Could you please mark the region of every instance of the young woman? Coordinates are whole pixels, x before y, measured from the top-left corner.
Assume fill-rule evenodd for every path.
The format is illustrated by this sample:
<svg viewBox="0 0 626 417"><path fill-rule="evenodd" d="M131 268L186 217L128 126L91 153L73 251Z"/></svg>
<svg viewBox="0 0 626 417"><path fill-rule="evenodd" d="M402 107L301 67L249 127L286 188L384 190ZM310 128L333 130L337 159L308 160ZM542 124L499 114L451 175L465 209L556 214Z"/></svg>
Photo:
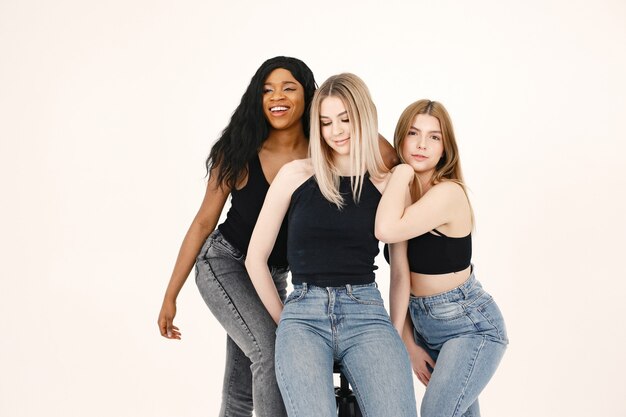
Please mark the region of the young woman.
<svg viewBox="0 0 626 417"><path fill-rule="evenodd" d="M421 417L480 416L477 397L495 372L508 343L504 322L496 303L475 278L471 261L471 231L473 227L473 216L463 180L457 146L449 115L442 104L428 100L420 100L410 105L401 115L395 133L394 141L402 163L393 172L380 203L376 216L376 236L384 242L392 243L391 256L392 274L397 274L392 283L392 319L397 328L405 328L403 335L417 378L427 386L421 407ZM408 306L413 325L405 319Z"/></svg>
<svg viewBox="0 0 626 417"><path fill-rule="evenodd" d="M377 115L366 85L353 74L340 74L330 78L316 91L311 108L310 159L291 162L282 168L271 186L251 239L246 264L253 283L270 315L278 325L276 344L276 370L278 382L289 416L320 417L337 415L333 385L333 365L337 362L353 388L363 414L370 417L417 416L409 359L398 332L393 328L374 280L374 259L378 251L378 241L374 236L374 219L387 171L380 157L377 138ZM273 283L267 260L288 210L288 259L295 289L283 304Z"/></svg>
<svg viewBox="0 0 626 417"><path fill-rule="evenodd" d="M274 346L276 325L261 303L250 281L244 265L244 260L252 232L268 189L279 169L287 162L306 157L308 148L309 108L316 86L312 72L301 60L288 57L275 57L264 62L254 75L228 125L217 142L213 146L206 163L210 175L203 202L184 239L165 294L158 321L161 334L168 339L181 339L181 333L173 323L176 312L176 299L192 268L196 263L196 283L208 307L227 332L227 352L220 417L251 417L253 406L257 417L280 417L286 414L275 378L274 365ZM287 261L286 256L286 225L282 226L268 260L273 281L282 299L286 294ZM231 194L231 207L224 222L215 228L225 203ZM386 159L391 164L396 157L393 148L382 138Z"/></svg>

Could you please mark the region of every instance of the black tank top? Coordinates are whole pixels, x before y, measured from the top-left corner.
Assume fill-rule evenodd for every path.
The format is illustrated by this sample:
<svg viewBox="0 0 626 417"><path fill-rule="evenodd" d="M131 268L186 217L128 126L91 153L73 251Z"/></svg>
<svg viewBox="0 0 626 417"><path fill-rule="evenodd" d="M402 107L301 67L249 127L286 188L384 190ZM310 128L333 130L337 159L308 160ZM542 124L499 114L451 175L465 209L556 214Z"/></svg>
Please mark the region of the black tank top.
<svg viewBox="0 0 626 417"><path fill-rule="evenodd" d="M413 238L408 241L408 247L407 252L409 267L412 272L426 274L443 274L461 271L467 268L471 263L472 250L471 237L471 233L464 237L457 238L449 237L435 229L432 231ZM385 257L389 263L388 247L385 244Z"/></svg>
<svg viewBox="0 0 626 417"><path fill-rule="evenodd" d="M269 184L264 176L258 154L248 162L248 179L246 185L240 190L231 190L231 206L227 214L226 220L218 227L223 236L242 253L246 254L252 233L263 204L266 195L269 189ZM282 224L273 249L268 260L268 265L279 267L287 266L287 216Z"/></svg>
<svg viewBox="0 0 626 417"><path fill-rule="evenodd" d="M366 175L358 205L353 200L349 177L341 177L339 190L344 199L345 205L341 210L323 196L314 177L310 178L294 191L291 200L288 218L288 259L294 284L306 283L323 287L374 283L376 267L373 260L379 252L378 241L374 235L375 214L381 195Z"/></svg>

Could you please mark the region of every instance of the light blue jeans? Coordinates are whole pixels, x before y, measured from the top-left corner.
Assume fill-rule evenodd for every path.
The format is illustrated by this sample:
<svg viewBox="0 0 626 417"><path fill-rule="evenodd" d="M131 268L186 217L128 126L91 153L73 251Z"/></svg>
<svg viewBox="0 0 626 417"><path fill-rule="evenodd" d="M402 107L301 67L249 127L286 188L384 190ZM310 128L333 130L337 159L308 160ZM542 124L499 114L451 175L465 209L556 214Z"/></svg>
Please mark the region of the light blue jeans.
<svg viewBox="0 0 626 417"><path fill-rule="evenodd" d="M364 417L417 417L410 362L404 344L391 323L380 294L375 284L323 288L305 284L294 286L294 290L287 298L277 331L276 344L276 369L277 379L289 417L329 417L337 415L333 379L333 364L337 363L351 385Z"/></svg>
<svg viewBox="0 0 626 417"><path fill-rule="evenodd" d="M421 417L479 417L478 396L492 377L505 351L508 341L504 321L499 309L491 296L483 290L481 285L472 273L466 282L452 290L438 295L427 297L411 297L409 308L414 327L415 342L426 349L436 362L421 405Z"/></svg>
<svg viewBox="0 0 626 417"><path fill-rule="evenodd" d="M244 264L245 256L222 236L219 230L215 230L207 239L196 260L196 282L202 297L213 314L227 332L226 362L222 395L222 404L218 417L252 417L253 408L256 417L285 417L286 413L275 376L274 361L274 348L276 325L260 300L251 282ZM271 267L271 274L282 300L286 294L287 268Z"/></svg>

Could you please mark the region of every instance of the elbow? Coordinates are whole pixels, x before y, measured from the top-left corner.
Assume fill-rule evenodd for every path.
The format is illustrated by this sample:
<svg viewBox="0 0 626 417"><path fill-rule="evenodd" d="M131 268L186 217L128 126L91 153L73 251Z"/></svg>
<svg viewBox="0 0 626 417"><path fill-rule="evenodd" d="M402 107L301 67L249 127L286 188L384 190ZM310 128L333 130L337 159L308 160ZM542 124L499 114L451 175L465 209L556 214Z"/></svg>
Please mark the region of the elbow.
<svg viewBox="0 0 626 417"><path fill-rule="evenodd" d="M396 237L392 230L392 229L389 225L382 223L377 222L375 226L375 237L380 241L387 244L396 243L399 241Z"/></svg>

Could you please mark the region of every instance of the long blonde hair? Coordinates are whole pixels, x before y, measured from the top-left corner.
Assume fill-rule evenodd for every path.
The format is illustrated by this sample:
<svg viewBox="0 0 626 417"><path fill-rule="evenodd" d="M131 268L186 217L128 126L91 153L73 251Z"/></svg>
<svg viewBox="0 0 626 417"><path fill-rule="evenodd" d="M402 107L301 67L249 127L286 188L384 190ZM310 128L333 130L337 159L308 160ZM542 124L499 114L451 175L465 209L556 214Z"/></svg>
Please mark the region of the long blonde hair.
<svg viewBox="0 0 626 417"><path fill-rule="evenodd" d="M423 114L432 116L438 119L441 129L443 146L444 150L441 159L437 164L434 172L430 180L432 185L445 181L451 181L460 185L468 198L469 204L469 197L464 181L461 166L458 148L450 116L446 109L441 103L426 99L415 101L404 110L399 119L394 134L394 145L400 159L404 164L406 162L402 154L402 145L417 115ZM420 181L416 178L412 192L413 196L416 200L422 197L422 187ZM472 208L470 202L470 210L472 218L472 224L474 224L474 217Z"/></svg>
<svg viewBox="0 0 626 417"><path fill-rule="evenodd" d="M357 174L351 177L351 187L354 200L358 202L361 193L366 172L374 178L380 178L388 171L384 164L379 150L378 137L377 112L367 87L363 81L355 75L350 73L343 73L329 77L316 91L311 106L311 126L309 146L309 154L312 161L315 178L324 197L341 208L345 203L339 191L340 174L333 161L333 150L327 144L321 134L320 109L322 101L329 96L340 98L345 107L350 121L350 171Z"/></svg>

